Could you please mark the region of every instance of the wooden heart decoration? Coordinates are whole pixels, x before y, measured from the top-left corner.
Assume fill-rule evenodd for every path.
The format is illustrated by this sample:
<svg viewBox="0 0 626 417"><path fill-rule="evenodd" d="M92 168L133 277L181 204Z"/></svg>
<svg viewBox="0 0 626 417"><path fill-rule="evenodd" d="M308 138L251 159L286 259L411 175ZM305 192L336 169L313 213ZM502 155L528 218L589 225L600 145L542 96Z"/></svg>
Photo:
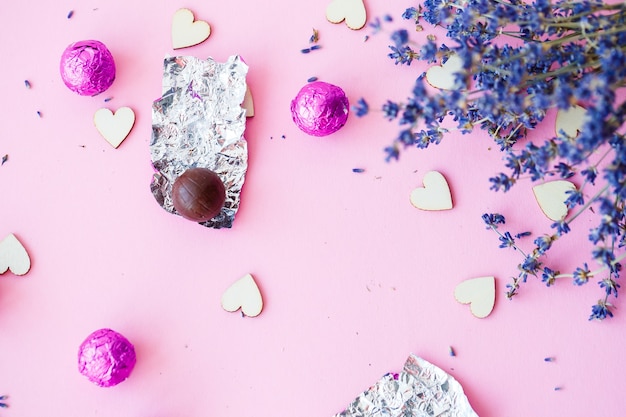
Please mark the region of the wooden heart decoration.
<svg viewBox="0 0 626 417"><path fill-rule="evenodd" d="M447 182L444 176L439 171L429 171L424 175L423 182L424 187L418 187L411 192L410 199L412 205L418 209L432 211L448 210L453 208L451 193Z"/></svg>
<svg viewBox="0 0 626 417"><path fill-rule="evenodd" d="M256 317L261 313L263 306L263 300L259 289L251 274L247 274L234 283L223 293L221 301L223 309L229 312L233 312L241 309L244 315L251 317Z"/></svg>
<svg viewBox="0 0 626 417"><path fill-rule="evenodd" d="M176 11L173 17L172 24L172 43L173 49L179 49L196 45L201 43L210 37L211 29L208 23L200 20L194 21L193 11L183 8Z"/></svg>
<svg viewBox="0 0 626 417"><path fill-rule="evenodd" d="M568 192L576 189L575 185L569 181L563 180L556 180L537 185L533 187L533 191L535 198L544 214L550 219L554 221L559 221L566 217L568 213L568 209L565 203L568 197L567 191Z"/></svg>
<svg viewBox="0 0 626 417"><path fill-rule="evenodd" d="M246 112L246 117L253 117L254 115L254 105L253 100L250 89L248 87L245 94L244 99L241 105L241 106Z"/></svg>
<svg viewBox="0 0 626 417"><path fill-rule="evenodd" d="M462 59L456 55L451 55L443 65L436 65L429 68L426 73L426 81L432 86L444 90L450 90L454 89L456 76L456 73L464 71Z"/></svg>
<svg viewBox="0 0 626 417"><path fill-rule="evenodd" d="M106 108L102 108L96 111L94 115L94 123L97 129L107 142L109 142L115 149L121 144L131 131L135 122L135 115L132 109L128 107L121 107L114 113L110 110Z"/></svg>
<svg viewBox="0 0 626 417"><path fill-rule="evenodd" d="M468 279L462 282L457 285L454 291L454 296L457 301L462 304L470 304L470 310L475 317L484 318L488 316L493 310L495 303L495 278L491 276Z"/></svg>
<svg viewBox="0 0 626 417"><path fill-rule="evenodd" d="M31 264L30 258L26 250L22 244L14 234L8 234L0 243L0 274L2 274L9 270L16 275L24 275L29 271Z"/></svg>
<svg viewBox="0 0 626 417"><path fill-rule="evenodd" d="M362 0L334 0L326 7L326 17L329 22L334 23L339 23L345 20L346 24L350 29L357 30L362 28L365 24L367 19L365 6Z"/></svg>
<svg viewBox="0 0 626 417"><path fill-rule="evenodd" d="M577 105L575 105L565 110L558 110L556 118L555 127L557 136L561 136L563 131L569 138L575 138L581 130L585 122L586 114L586 108Z"/></svg>

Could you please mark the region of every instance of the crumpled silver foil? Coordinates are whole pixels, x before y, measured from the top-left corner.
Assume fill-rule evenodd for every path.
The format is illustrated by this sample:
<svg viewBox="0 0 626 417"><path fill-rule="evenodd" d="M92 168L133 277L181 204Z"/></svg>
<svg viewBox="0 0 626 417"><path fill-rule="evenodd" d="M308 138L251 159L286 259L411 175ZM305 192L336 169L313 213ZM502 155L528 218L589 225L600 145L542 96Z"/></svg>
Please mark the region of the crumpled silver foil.
<svg viewBox="0 0 626 417"><path fill-rule="evenodd" d="M171 193L173 183L186 169L198 167L208 168L219 175L226 188L226 200L220 214L210 220L199 224L214 228L231 227L240 203L240 195L247 169L247 143L243 136L246 120L245 110L241 106L247 88L246 81L248 67L239 56L232 56L224 63L218 63L212 59L202 60L189 56L166 57L164 65L162 97L154 102L152 108L152 136L150 144L151 159L155 170L150 188L158 203L170 213L175 213Z"/></svg>
<svg viewBox="0 0 626 417"><path fill-rule="evenodd" d="M478 417L471 407L462 387L453 377L434 365L412 354L406 361L403 371L399 374L387 374L350 404L347 409L333 417L445 417Z"/></svg>

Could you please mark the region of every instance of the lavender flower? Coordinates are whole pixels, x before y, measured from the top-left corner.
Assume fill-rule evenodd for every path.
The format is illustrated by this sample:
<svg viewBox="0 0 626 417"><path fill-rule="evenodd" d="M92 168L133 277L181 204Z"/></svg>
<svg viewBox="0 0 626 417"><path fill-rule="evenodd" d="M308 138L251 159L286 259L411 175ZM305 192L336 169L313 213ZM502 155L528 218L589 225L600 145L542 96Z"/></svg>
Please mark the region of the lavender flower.
<svg viewBox="0 0 626 417"><path fill-rule="evenodd" d="M357 117L361 117L365 115L369 112L369 106L367 102L362 98L360 98L355 105L352 106L351 110L355 113Z"/></svg>
<svg viewBox="0 0 626 417"><path fill-rule="evenodd" d="M531 3L514 0L424 0L422 4L407 8L401 18L414 22L418 30L422 30L421 21L445 28L448 41L439 44L430 38L424 45L413 44L406 30L392 31L389 57L397 65L411 65L418 61L429 63L448 60L454 54L463 62L463 70L457 74L456 89L429 94L423 84L425 75L422 70L408 99L403 102L388 100L382 107L384 117L399 124L399 133L385 150L386 160L397 160L406 148L424 148L441 142L447 131L442 125L445 120L452 120L460 132L467 133L478 127L490 135L503 153L505 172L498 173L489 179L492 190L507 192L525 177L535 181L551 178L571 178L582 185L568 193L566 204L570 210L569 216L552 224L552 233L534 238L534 248L528 253L521 250L516 241L528 233L515 234L497 229L506 223L500 214L484 214L483 219L488 228L497 233L500 247L516 249L522 256L517 275L507 286L507 296L513 297L530 275L538 277L549 287L559 278L569 278L577 286L596 279L605 296L593 305L590 319L602 319L613 316L610 298L617 298L622 259L626 258L626 138L623 132L626 120L626 101L617 99L616 90L626 86L626 3L607 4L600 0L535 0ZM589 258L598 262L600 269L577 268L570 274L563 274L545 265L547 254L557 241L567 235L577 217L592 207L598 222L588 231L592 249ZM577 136L571 137L564 132L548 138L535 137L532 130L541 123L550 109L566 110L575 104L587 109L585 121ZM385 20L375 19L371 26L375 32L381 32ZM362 102L356 108L358 116L364 116L370 108ZM587 186L595 186L597 191L587 192Z"/></svg>

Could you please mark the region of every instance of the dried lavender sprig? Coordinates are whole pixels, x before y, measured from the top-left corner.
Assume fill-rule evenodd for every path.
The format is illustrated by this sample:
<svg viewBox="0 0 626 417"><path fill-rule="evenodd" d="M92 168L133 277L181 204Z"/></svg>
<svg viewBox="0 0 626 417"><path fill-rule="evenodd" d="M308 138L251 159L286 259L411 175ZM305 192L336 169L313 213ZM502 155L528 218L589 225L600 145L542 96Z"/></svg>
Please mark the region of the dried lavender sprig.
<svg viewBox="0 0 626 417"><path fill-rule="evenodd" d="M626 83L626 3L607 5L598 0L572 1L567 0L554 4L547 0L536 0L532 5L516 0L426 0L423 7L408 8L402 17L445 27L454 46L439 45L431 40L421 47L410 41L406 30L393 31L390 57L398 65L409 65L418 59L429 62L444 61L454 53L462 59L465 69L457 74L456 89L429 96L424 85L424 74L419 76L408 102L398 103L390 100L381 108L385 118L398 121L401 129L395 141L385 149L388 160L398 159L401 149L409 147L425 148L440 142L449 129L441 126L443 119L452 118L464 134L478 127L487 131L505 153L505 166L511 170L509 174L501 173L491 179L493 189L507 191L524 175L529 175L533 181L556 175L566 178L576 175L583 176L583 186L569 195L568 207L583 206L570 219L553 223L554 233L536 238L534 251L526 256L519 266L520 273L509 287L509 295L514 296L528 275L540 275L548 286L558 278L570 275L578 286L593 276L586 266L575 270L572 274L562 274L542 265L540 260L559 237L569 232L570 225L585 209L594 205L599 218L598 226L590 230L589 239L594 245L592 256L608 271L608 277L598 281L606 295L592 308L591 319L601 319L612 316L608 296L617 296L622 246L626 245L625 198L626 192L626 138L619 131L626 119L626 102L615 102L615 91ZM549 108L567 109L575 103L587 104L588 118L577 138L570 138L560 134L539 144L531 142L522 150L515 150L514 145L542 122ZM607 184L590 199L585 199L583 191L587 184L593 184L600 176ZM496 45L491 40L502 36L515 37L524 41L522 46ZM608 147L602 158L613 156L601 169L589 161L591 155ZM369 105L362 98L354 108L359 117L368 113ZM511 235L498 233L502 247L516 246ZM382 22L378 18L371 25L377 33L382 31Z"/></svg>

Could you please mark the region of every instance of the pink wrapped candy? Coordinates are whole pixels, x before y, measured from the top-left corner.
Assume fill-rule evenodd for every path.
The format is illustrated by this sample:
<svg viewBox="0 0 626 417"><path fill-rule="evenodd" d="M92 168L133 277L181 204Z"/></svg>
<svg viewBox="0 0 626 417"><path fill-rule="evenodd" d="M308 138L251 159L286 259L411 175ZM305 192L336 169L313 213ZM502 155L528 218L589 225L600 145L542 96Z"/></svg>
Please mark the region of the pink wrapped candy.
<svg viewBox="0 0 626 417"><path fill-rule="evenodd" d="M71 44L66 48L61 57L60 68L62 78L66 86L71 90L81 95L88 96L94 96L101 93L109 88L114 81L116 72L114 59L111 53L103 43L95 40L86 40Z"/></svg>
<svg viewBox="0 0 626 417"><path fill-rule="evenodd" d="M344 92L340 87L320 81L316 81L305 85L291 102L291 110L293 119L296 125L304 132L310 135L317 136L325 136L333 133L340 129L346 122L349 110L349 102Z"/></svg>
<svg viewBox="0 0 626 417"><path fill-rule="evenodd" d="M101 329L90 334L80 346L78 356L78 368L80 373L85 376L92 382L101 387L112 387L127 379L134 367L136 362L136 357L134 346L122 335L110 329Z"/></svg>

